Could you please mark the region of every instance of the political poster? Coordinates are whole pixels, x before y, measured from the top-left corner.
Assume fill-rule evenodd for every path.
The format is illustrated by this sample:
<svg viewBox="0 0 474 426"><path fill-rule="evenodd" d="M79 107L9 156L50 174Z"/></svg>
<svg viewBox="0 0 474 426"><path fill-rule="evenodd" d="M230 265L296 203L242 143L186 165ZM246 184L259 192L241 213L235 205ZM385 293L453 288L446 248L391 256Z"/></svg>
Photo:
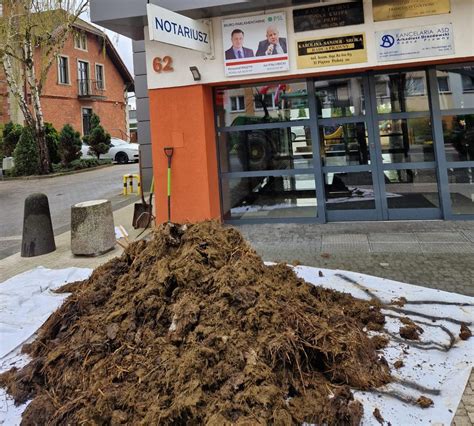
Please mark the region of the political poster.
<svg viewBox="0 0 474 426"><path fill-rule="evenodd" d="M422 58L423 57L434 57L454 54L454 40L452 26L451 24L439 24L435 25L382 31L376 33L377 53L377 58L380 62Z"/></svg>
<svg viewBox="0 0 474 426"><path fill-rule="evenodd" d="M225 76L238 76L285 71L289 71L289 64L286 13L276 13L267 15L249 16L222 20L222 28L225 72Z"/></svg>
<svg viewBox="0 0 474 426"><path fill-rule="evenodd" d="M331 37L306 39L297 41L297 64L298 68L309 68L333 66L342 66L351 64L367 62L367 52L364 32L355 34L349 34Z"/></svg>

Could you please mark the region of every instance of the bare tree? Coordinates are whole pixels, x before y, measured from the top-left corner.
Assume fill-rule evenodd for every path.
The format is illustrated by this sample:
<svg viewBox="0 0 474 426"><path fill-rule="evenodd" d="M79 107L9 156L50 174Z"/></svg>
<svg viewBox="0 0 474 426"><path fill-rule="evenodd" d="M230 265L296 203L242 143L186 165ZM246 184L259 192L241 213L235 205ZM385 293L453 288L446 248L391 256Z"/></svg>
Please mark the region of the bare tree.
<svg viewBox="0 0 474 426"><path fill-rule="evenodd" d="M0 56L5 77L11 93L16 100L24 116L27 125L32 128L40 153L40 169L43 174L49 173L51 166L45 136L45 126L41 104L41 96L49 71L56 60L66 41L73 32L74 24L80 15L85 11L89 4L89 0L0 0L3 6L3 15L0 19Z"/></svg>

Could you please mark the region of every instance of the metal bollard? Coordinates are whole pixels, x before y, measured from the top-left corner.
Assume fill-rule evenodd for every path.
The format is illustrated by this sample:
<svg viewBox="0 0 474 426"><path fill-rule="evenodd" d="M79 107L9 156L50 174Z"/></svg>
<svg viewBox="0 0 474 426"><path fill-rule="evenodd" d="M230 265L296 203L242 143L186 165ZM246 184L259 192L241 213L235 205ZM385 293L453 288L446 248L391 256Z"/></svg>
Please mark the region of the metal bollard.
<svg viewBox="0 0 474 426"><path fill-rule="evenodd" d="M29 196L25 200L23 228L21 252L21 257L33 257L38 256L52 252L56 250L54 235L51 218L48 199L45 194L37 193Z"/></svg>
<svg viewBox="0 0 474 426"><path fill-rule="evenodd" d="M137 174L129 174L127 175L123 175L123 195L125 196L129 194L133 194L134 192L134 188L133 184L135 178L137 181L137 194L141 196L141 189L142 191L140 176Z"/></svg>

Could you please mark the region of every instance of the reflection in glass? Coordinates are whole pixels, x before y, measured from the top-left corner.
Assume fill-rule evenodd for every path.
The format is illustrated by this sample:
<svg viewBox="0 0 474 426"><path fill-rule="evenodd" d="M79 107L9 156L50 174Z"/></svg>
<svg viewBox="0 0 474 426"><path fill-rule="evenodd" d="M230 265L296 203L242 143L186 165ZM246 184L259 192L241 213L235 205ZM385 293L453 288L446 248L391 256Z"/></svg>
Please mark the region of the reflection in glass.
<svg viewBox="0 0 474 426"><path fill-rule="evenodd" d="M339 173L325 173L325 180L326 210L336 210L375 209L375 197L371 171L365 172Z"/></svg>
<svg viewBox="0 0 474 426"><path fill-rule="evenodd" d="M405 169L401 170L388 170L384 171L388 208L393 209L418 208L439 208L439 199L437 177L435 169Z"/></svg>
<svg viewBox="0 0 474 426"><path fill-rule="evenodd" d="M311 136L309 127L298 126L279 129L265 129L235 132L219 132L219 144L221 172L232 172L293 169L313 167Z"/></svg>
<svg viewBox="0 0 474 426"><path fill-rule="evenodd" d="M425 162L434 161L434 150L431 124L429 118L414 118L416 119L388 120L379 121L379 128L383 162L388 163Z"/></svg>
<svg viewBox="0 0 474 426"><path fill-rule="evenodd" d="M363 123L351 123L333 126L320 126L319 131L320 135L321 155L323 159L323 164L327 166L360 165L369 163L369 152L365 124Z"/></svg>
<svg viewBox="0 0 474 426"><path fill-rule="evenodd" d="M297 175L274 177L270 176L260 177L222 179L222 196L225 219L285 218L306 217L317 217L317 204L314 175Z"/></svg>
<svg viewBox="0 0 474 426"><path fill-rule="evenodd" d="M309 109L306 82L293 82L291 83L271 83L267 85L254 86L223 89L216 89L215 94L215 109L217 117L217 123L218 127L225 127L241 125L309 119Z"/></svg>
<svg viewBox="0 0 474 426"><path fill-rule="evenodd" d="M439 94L440 104L441 109L455 109L474 108L474 65L455 69L451 69L439 67L437 74Z"/></svg>
<svg viewBox="0 0 474 426"><path fill-rule="evenodd" d="M469 115L451 116L445 116L442 118L444 141L446 157L447 161L474 161L474 114Z"/></svg>
<svg viewBox="0 0 474 426"><path fill-rule="evenodd" d="M418 71L414 72L400 72L378 75L375 76L375 82L377 106L377 111L379 114L388 113L422 111L429 111L427 83L426 75L424 71Z"/></svg>
<svg viewBox="0 0 474 426"><path fill-rule="evenodd" d="M450 169L448 172L449 189L450 193L452 212L454 214L474 214L474 167L467 167L469 168Z"/></svg>
<svg viewBox="0 0 474 426"><path fill-rule="evenodd" d="M323 118L329 118L351 116L356 116L365 114L364 97L364 91L361 77L357 78L342 78L318 81L315 82L315 89L318 117Z"/></svg>

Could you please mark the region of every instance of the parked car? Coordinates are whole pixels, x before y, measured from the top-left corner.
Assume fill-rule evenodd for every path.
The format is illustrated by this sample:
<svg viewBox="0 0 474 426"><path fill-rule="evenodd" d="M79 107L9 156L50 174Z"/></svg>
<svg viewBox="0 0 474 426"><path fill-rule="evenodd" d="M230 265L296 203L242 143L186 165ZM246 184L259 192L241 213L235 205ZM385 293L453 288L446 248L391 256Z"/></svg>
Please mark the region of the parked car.
<svg viewBox="0 0 474 426"><path fill-rule="evenodd" d="M139 144L135 143L129 143L123 140L116 138L111 138L111 146L109 152L100 156L101 159L110 159L118 163L123 164L127 163L130 161L139 161ZM81 148L82 154L82 158L92 158L95 156L89 152L90 146L84 143L83 143Z"/></svg>

